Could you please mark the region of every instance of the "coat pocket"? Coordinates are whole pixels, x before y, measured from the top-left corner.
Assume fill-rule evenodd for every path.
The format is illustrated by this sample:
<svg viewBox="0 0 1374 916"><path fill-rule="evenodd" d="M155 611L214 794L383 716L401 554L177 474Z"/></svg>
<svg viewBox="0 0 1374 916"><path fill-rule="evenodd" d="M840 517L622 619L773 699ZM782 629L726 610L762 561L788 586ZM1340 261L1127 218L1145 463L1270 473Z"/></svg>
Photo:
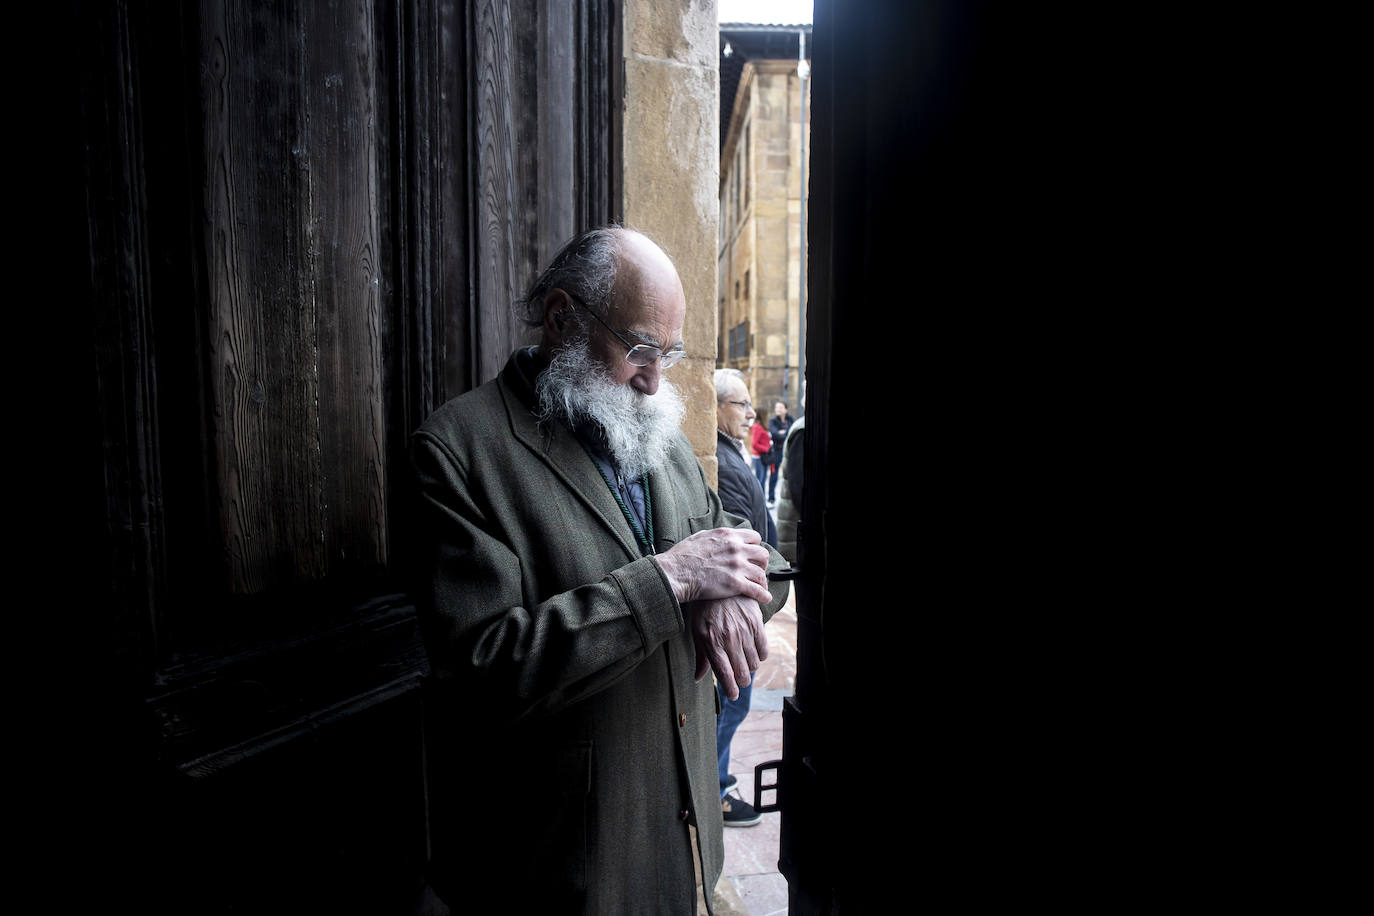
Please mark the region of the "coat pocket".
<svg viewBox="0 0 1374 916"><path fill-rule="evenodd" d="M713 516L708 513L697 516L687 516L686 521L686 536L716 527L713 523ZM680 539L676 537L679 531L674 531L659 535L656 539L656 548L660 553L670 549L678 543Z"/></svg>

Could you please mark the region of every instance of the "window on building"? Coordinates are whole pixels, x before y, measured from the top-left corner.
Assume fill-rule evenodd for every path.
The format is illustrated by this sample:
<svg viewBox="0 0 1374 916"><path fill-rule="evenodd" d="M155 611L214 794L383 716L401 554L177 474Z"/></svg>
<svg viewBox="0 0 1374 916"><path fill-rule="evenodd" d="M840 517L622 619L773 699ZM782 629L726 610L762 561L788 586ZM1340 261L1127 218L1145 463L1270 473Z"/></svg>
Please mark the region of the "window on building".
<svg viewBox="0 0 1374 916"><path fill-rule="evenodd" d="M746 123L745 127L739 166L738 167L741 173L742 191L742 210L748 208L749 204L750 182L750 156L749 152L750 138L750 125Z"/></svg>
<svg viewBox="0 0 1374 916"><path fill-rule="evenodd" d="M722 192L720 198L720 215L718 223L719 237L719 244L722 249L724 247L728 236L729 220L729 213L727 207L728 200L726 194Z"/></svg>
<svg viewBox="0 0 1374 916"><path fill-rule="evenodd" d="M740 175L738 165L738 157L737 155L735 165L732 170L731 183L731 197L732 223L737 222L739 218L740 208L739 209L740 189Z"/></svg>
<svg viewBox="0 0 1374 916"><path fill-rule="evenodd" d="M728 359L733 360L740 360L746 358L748 354L748 345L750 340L749 323L746 319L729 330L729 350Z"/></svg>
<svg viewBox="0 0 1374 916"><path fill-rule="evenodd" d="M747 196L747 184L744 165L745 163L742 145L736 152L734 169L736 189L736 197L740 202L736 216L736 222L742 221L744 217L744 201Z"/></svg>

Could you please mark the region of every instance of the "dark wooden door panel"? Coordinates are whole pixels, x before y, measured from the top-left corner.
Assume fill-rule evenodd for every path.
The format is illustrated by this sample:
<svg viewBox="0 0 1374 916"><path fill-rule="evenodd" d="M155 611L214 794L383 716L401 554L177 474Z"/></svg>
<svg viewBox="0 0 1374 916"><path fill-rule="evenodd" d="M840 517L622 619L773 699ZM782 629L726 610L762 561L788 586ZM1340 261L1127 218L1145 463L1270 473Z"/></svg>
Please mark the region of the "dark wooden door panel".
<svg viewBox="0 0 1374 916"><path fill-rule="evenodd" d="M616 0L233 0L175 5L124 0L80 6L80 126L89 278L84 280L98 417L79 446L100 459L89 525L108 554L90 628L103 656L88 718L108 724L90 732L91 793L113 800L131 837L105 863L128 885L150 878L150 897L183 912L225 912L312 902L344 911L365 899L368 913L401 912L418 888L425 847L419 682L427 669L406 581L409 550L408 436L437 405L491 377L526 334L511 310L537 267L574 231L615 217L619 8Z"/></svg>
<svg viewBox="0 0 1374 916"><path fill-rule="evenodd" d="M217 504L224 537L224 582L230 594L256 594L280 585L327 578L337 569L384 568L387 561L383 403L382 276L391 270L380 244L379 207L386 170L378 155L379 36L371 4L283 4L207 5L202 25L205 200L206 321Z"/></svg>

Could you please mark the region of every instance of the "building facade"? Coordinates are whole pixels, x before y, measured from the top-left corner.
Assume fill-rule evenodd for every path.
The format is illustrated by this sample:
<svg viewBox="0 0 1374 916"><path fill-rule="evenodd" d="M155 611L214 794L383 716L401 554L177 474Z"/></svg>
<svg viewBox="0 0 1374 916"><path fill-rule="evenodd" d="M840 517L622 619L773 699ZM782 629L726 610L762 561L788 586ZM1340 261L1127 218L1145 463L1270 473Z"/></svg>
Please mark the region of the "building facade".
<svg viewBox="0 0 1374 916"><path fill-rule="evenodd" d="M805 205L808 180L806 158L809 136L807 113L809 85L805 60L793 59L750 59L742 65L733 99L722 99L722 119L729 115L721 152L719 206L717 366L743 370L760 415L769 415L780 399L797 415L805 341ZM795 48L799 43L795 31L791 39ZM746 44L726 39L724 45Z"/></svg>

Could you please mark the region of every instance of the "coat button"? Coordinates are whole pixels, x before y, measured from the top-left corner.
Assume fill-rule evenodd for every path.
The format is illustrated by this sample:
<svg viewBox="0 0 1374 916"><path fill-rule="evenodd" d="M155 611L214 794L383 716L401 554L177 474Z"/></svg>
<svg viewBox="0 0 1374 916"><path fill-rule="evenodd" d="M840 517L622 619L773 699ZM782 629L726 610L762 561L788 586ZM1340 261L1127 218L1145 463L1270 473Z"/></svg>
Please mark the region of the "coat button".
<svg viewBox="0 0 1374 916"><path fill-rule="evenodd" d="M687 721L687 717L685 713L681 713L679 717L679 723L680 727L685 727Z"/></svg>
<svg viewBox="0 0 1374 916"><path fill-rule="evenodd" d="M690 813L688 809L684 809L679 812L679 816L681 820L685 822L689 819Z"/></svg>

